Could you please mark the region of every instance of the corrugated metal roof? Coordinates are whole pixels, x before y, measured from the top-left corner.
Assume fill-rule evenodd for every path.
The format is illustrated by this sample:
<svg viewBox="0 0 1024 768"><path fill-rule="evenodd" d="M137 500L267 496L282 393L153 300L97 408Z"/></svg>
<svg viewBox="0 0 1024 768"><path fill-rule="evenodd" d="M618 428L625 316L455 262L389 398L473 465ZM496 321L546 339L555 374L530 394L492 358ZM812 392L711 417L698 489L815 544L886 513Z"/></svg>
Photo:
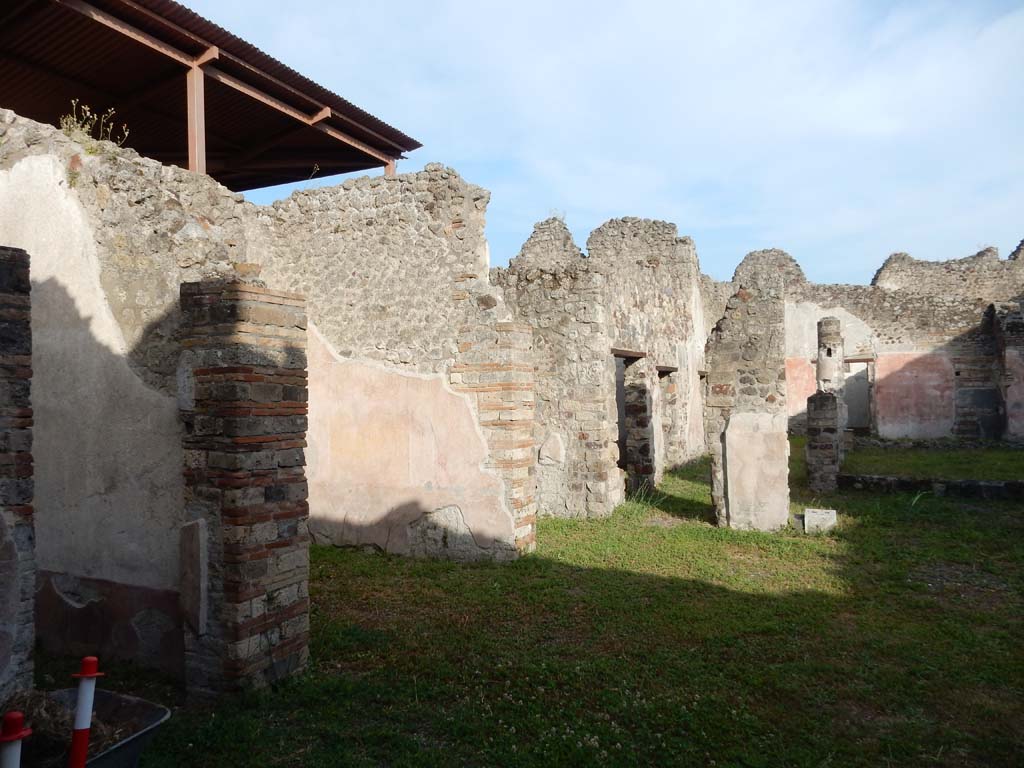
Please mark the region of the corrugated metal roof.
<svg viewBox="0 0 1024 768"><path fill-rule="evenodd" d="M25 0L0 12L0 105L37 120L54 123L69 110L72 97L99 110L115 107L117 121L130 125L129 146L160 161L184 165L187 149L184 65L53 0ZM193 58L214 45L220 50L216 68L308 116L327 106L333 113L323 123L360 141L382 155L397 157L421 146L418 142L173 0L89 0L90 4ZM383 162L230 87L206 77L206 129L209 174L236 190L308 178L315 167L317 176L381 167ZM253 150L278 137L281 141L253 154Z"/></svg>
<svg viewBox="0 0 1024 768"><path fill-rule="evenodd" d="M163 18L198 38L294 89L331 108L384 138L403 151L411 151L422 146L419 142L329 90L302 75L248 42L238 37L174 0L93 0L93 4L112 11L124 10L117 14L130 21L141 21L145 18L131 12L138 8L145 9ZM165 38L169 31L166 27L160 37ZM284 95L278 95L282 100L289 101ZM142 22L140 28L146 29Z"/></svg>

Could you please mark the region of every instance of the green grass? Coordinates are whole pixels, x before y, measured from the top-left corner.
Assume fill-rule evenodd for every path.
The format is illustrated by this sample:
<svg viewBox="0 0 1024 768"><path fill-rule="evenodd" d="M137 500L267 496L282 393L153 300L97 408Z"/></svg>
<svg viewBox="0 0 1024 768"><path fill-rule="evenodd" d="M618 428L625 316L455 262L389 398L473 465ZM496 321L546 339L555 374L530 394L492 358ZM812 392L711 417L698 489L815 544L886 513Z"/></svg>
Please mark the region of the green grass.
<svg viewBox="0 0 1024 768"><path fill-rule="evenodd" d="M1001 447L989 447L973 449L961 449L952 446L930 449L862 447L850 452L843 465L843 472L851 474L872 475L892 475L930 479L965 480L1024 480L1024 450Z"/></svg>
<svg viewBox="0 0 1024 768"><path fill-rule="evenodd" d="M307 675L269 691L225 699L216 710L179 710L147 753L142 766L707 766L1018 766L1024 763L1024 516L1017 506L859 493L814 498L802 487L799 451L794 451L794 506L832 506L840 511L840 525L830 536L733 532L710 526L706 463L699 462L667 477L660 493L623 505L611 518L591 521L542 520L537 554L507 565L461 565L323 548L312 549L312 665Z"/></svg>

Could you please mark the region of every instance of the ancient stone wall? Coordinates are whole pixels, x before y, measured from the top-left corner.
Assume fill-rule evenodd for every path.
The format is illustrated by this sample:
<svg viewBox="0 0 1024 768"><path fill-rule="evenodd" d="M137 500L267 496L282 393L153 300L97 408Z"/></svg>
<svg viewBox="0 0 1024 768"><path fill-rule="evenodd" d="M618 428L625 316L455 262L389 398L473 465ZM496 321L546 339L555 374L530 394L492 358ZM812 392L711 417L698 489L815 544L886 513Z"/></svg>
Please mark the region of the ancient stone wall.
<svg viewBox="0 0 1024 768"><path fill-rule="evenodd" d="M811 490L819 492L830 492L836 490L839 471L842 461L842 442L841 397L834 391L819 391L807 399L807 439L805 449L805 455L808 477L808 486Z"/></svg>
<svg viewBox="0 0 1024 768"><path fill-rule="evenodd" d="M503 290L517 317L534 328L536 377L539 508L542 513L564 516L607 515L622 498L624 468L634 487L657 482L666 467L683 462L702 452L702 393L699 376L702 367L705 318L696 253L689 238L679 238L674 224L626 217L610 221L591 233L584 256L563 223L555 218L540 223L508 269L492 269L492 281ZM617 404L616 355L622 380ZM620 450L620 425L624 439Z"/></svg>
<svg viewBox="0 0 1024 768"><path fill-rule="evenodd" d="M916 259L905 253L893 254L885 261L872 280L872 285L888 290L899 290L932 296L955 296L984 301L1009 301L1018 298L1024 290L1024 241L1007 259L1001 260L997 249L989 247L967 258L935 262Z"/></svg>
<svg viewBox="0 0 1024 768"><path fill-rule="evenodd" d="M587 240L588 258L603 269L607 276L608 319L613 347L645 353L644 364L633 372L646 371L642 382L649 398L656 401L659 396L658 370L675 386L675 408L669 411L666 402L652 409L650 418L662 422L651 436L651 441L663 447L651 455L658 479L666 467L678 465L701 453L703 448L702 388L698 374L703 366L703 347L711 326L706 323L700 286L701 277L696 249L690 237L679 237L675 224L638 218L624 218L609 221L594 231Z"/></svg>
<svg viewBox="0 0 1024 768"><path fill-rule="evenodd" d="M257 223L265 228L267 248L252 258L262 264L262 279L308 296L311 320L341 358L369 358L421 373L442 373L457 354L458 329L471 322L510 320L499 295L489 284L489 256L483 229L489 192L462 179L455 170L431 163L423 172L347 180L342 185L300 192L257 212Z"/></svg>
<svg viewBox="0 0 1024 768"><path fill-rule="evenodd" d="M761 252L755 264L746 259L738 266L733 283L704 286L706 306L727 286L734 288L740 279L756 284L763 275L780 274L786 286L786 362L791 428L801 433L806 427L806 399L815 392L816 324L825 315L836 315L844 327L847 384L844 400L851 418L848 425L889 438L998 437L1002 427L995 342L990 326L984 323L984 312L993 297L1020 295L1024 290L1018 251L1012 259L1001 262L993 251L953 262L921 262L902 255L892 256L871 286L809 284L796 262L782 251Z"/></svg>
<svg viewBox="0 0 1024 768"><path fill-rule="evenodd" d="M32 687L34 638L34 600L36 575L33 518L34 483L33 478L32 433L33 418L31 390L32 368L31 293L29 256L24 250L0 247L0 705L13 691Z"/></svg>
<svg viewBox="0 0 1024 768"><path fill-rule="evenodd" d="M464 326L460 331L457 362L450 369L451 387L472 399L489 449L487 464L503 481L506 507L511 511L511 532L508 528L509 517L500 513L494 517L493 530L470 531L460 519L461 545L465 551L453 557L457 559L477 559L483 556L498 559L510 557L516 553L534 551L536 544L535 528L537 511L536 446L534 438L535 422L535 373L533 363L533 333L529 325L512 322ZM416 528L422 554L435 554L447 547L454 548L453 539L443 526L432 525L428 514ZM440 539L441 544L431 547L423 546L423 536Z"/></svg>
<svg viewBox="0 0 1024 768"><path fill-rule="evenodd" d="M473 365L529 365L530 350L481 342L501 334L511 316L499 292L490 285L484 220L489 194L441 165L431 164L421 173L350 180L340 186L302 192L258 211L256 221L265 250L253 256L265 280L307 296L311 326L310 473L311 530L318 541L371 546L397 553L435 554L461 558L504 557L517 551L515 530L525 523L509 493L525 491L525 485L495 463L488 433L479 404L493 405L460 384L459 367L473 344ZM424 532L449 522L455 526L449 535ZM517 470L533 479L532 466Z"/></svg>
<svg viewBox="0 0 1024 768"><path fill-rule="evenodd" d="M708 447L711 457L712 499L720 526L773 530L788 524L788 446L786 412L784 283L777 272L766 267L759 275L746 274L743 279L755 284L746 287L743 283L727 303L725 313L711 333L706 349L707 377L705 420ZM757 252L746 257L749 264L768 263L775 257L774 252Z"/></svg>
<svg viewBox="0 0 1024 768"><path fill-rule="evenodd" d="M514 310L518 320L534 328L533 366L535 373L536 409L534 440L539 449L537 472L537 497L539 512L560 516L580 517L608 515L623 498L623 480L618 465L615 371L605 298L608 277L594 262L583 257L562 221L551 219L539 223L507 270L492 269L492 278Z"/></svg>
<svg viewBox="0 0 1024 768"><path fill-rule="evenodd" d="M308 294L310 395L309 467L311 524L321 540L409 552L410 527L427 514L455 507L486 557L529 547L532 466L500 466L523 458L497 458L475 394L456 390L450 377L459 358L462 328L473 328L497 340L486 346L500 364L517 355L528 366L525 333L512 338L501 327L512 319L498 291L488 285L484 214L488 194L440 166L390 179L357 179L335 188L307 192L271 207L253 206L207 177L163 165L106 143L85 149L55 129L0 110L0 240L32 250L37 308L32 320L38 350L36 429L37 493L40 578L39 609L40 641L50 651L91 649L163 664L168 672L181 674L182 615L178 605L184 486L180 470L182 428L178 418L176 367L181 350L178 287L182 282L260 275L274 285ZM523 422L530 412L525 393L518 405ZM420 537L417 552L437 539ZM103 521L82 529L77 520Z"/></svg>

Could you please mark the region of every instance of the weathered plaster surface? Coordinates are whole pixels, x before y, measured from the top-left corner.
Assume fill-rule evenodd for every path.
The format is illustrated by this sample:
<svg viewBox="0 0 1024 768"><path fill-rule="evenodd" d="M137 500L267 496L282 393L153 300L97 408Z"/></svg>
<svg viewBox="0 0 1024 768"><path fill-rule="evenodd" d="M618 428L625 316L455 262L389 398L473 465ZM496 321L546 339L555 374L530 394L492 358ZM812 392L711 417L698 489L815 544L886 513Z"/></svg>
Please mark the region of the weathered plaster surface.
<svg viewBox="0 0 1024 768"><path fill-rule="evenodd" d="M886 438L908 437L921 439L946 437L952 433L955 418L954 399L954 366L948 355L907 353L881 356L876 363L876 380L874 394L876 402L877 428L879 436Z"/></svg>
<svg viewBox="0 0 1024 768"><path fill-rule="evenodd" d="M54 156L26 157L0 173L0 241L26 249L32 256L33 305L36 513L37 553L40 569L70 571L80 576L154 588L174 588L177 583L177 530L181 515L180 428L174 398L146 386L127 363L129 350L101 283L93 226L68 184L66 172Z"/></svg>
<svg viewBox="0 0 1024 768"><path fill-rule="evenodd" d="M183 659L183 639L177 590L132 586L108 580L76 577L65 573L40 571L36 600L38 645L47 653L77 655L98 654L105 660L122 659L142 660L174 676L182 675Z"/></svg>
<svg viewBox="0 0 1024 768"><path fill-rule="evenodd" d="M163 512L180 507L180 437L174 413L180 315L177 306L179 284L221 276L257 274L272 285L307 295L309 316L336 352L347 360L379 361L406 372L430 373L443 380L462 353L460 334L466 327L491 327L511 317L498 290L489 285L484 220L489 194L440 164L394 178L354 178L337 187L306 191L268 207L253 206L207 177L160 164L106 144L88 151L55 129L0 110L0 170L21 175L4 193L11 201L0 221L0 241L27 245L46 267L38 273L52 299L40 313L48 349L66 348L63 383L44 371L39 410L42 475L73 475L60 501L80 520L107 520L92 533L49 537L41 552L44 567L59 569L58 560L86 564L78 575L119 581L129 576L144 586L173 586L177 580L175 520ZM452 442L428 455L440 463L434 487L446 477L461 484L451 490L464 506L478 502L481 489L444 465L468 456L466 446ZM481 516L492 515L504 496L493 489L495 481L513 495L527 491L523 479L481 470L476 455L476 475L491 483ZM418 412L415 423L439 434L448 429L449 410ZM364 485L389 486L388 463L362 464ZM482 523L470 508L462 511L484 540L498 535L497 523ZM460 407L474 415L479 397L459 398ZM361 461L353 451L334 451L337 461ZM393 393L381 386L372 395L387 400ZM72 297L61 309L58 288ZM495 345L495 354L503 359L510 351ZM369 514L390 515L393 504ZM335 467L336 476L353 476L343 467ZM445 496L432 509L454 503ZM59 435L62 452L52 449Z"/></svg>
<svg viewBox="0 0 1024 768"><path fill-rule="evenodd" d="M724 455L727 525L734 529L771 531L786 527L789 519L789 501L788 468L789 445L785 413L763 413L739 412L729 416L724 433Z"/></svg>
<svg viewBox="0 0 1024 768"><path fill-rule="evenodd" d="M339 544L371 545L392 553L409 554L415 542L410 526L441 508L456 508L461 514L438 517L438 525L446 525L458 517L464 529L452 534L464 539L468 530L481 556L485 550L511 548L514 533L512 518L505 507L501 480L484 466L488 457L487 447L467 398L452 391L441 375L421 375L371 362L339 358L315 328L309 335L310 424L308 433L307 474L310 485L311 531L317 538ZM473 556L468 542L463 541L460 556Z"/></svg>
<svg viewBox="0 0 1024 768"><path fill-rule="evenodd" d="M718 307L723 292L743 278L754 285L780 275L785 286L787 371L791 390L789 409L791 429L803 430L806 421L805 402L812 390L804 362L816 360L815 327L818 320L831 314L842 323L846 356L876 361L881 370L861 371L854 390L848 390L844 402L858 417L858 426L869 426L868 410L888 437L943 436L996 437L1000 428L998 363L991 325L985 321L986 309L992 301L1013 300L1024 290L1024 249L1018 249L1007 261L1000 260L993 248L974 256L946 262L923 262L898 253L885 263L871 286L809 284L796 262L781 251L763 252L755 261L747 257L738 267L732 284L702 281L706 307ZM940 388L931 373L929 387L952 391L954 416L951 422L944 414L945 400L931 409L923 405L906 405L900 393L911 379L882 381L884 373L898 370L909 356L936 355L950 359L949 380ZM889 388L888 396L874 392L875 381L881 389ZM939 423L949 426L944 435L936 435ZM914 421L917 412L922 412L926 421L919 424Z"/></svg>
<svg viewBox="0 0 1024 768"><path fill-rule="evenodd" d="M816 366L806 357L788 357L785 361L786 380L788 401L788 414L792 419L806 413L806 399L816 392Z"/></svg>

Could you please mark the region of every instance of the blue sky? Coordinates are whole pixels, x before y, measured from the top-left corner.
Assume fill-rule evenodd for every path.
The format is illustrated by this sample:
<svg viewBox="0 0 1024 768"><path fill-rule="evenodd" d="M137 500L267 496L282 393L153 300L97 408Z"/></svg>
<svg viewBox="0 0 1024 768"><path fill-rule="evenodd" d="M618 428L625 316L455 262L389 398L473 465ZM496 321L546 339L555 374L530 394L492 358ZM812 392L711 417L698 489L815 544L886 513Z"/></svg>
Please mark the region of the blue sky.
<svg viewBox="0 0 1024 768"><path fill-rule="evenodd" d="M516 254L537 220L562 214L582 248L589 232L611 217L631 215L670 220L695 240L704 272L726 280L745 252L777 246L796 256L811 279L823 282L867 282L889 252L906 251L921 259L954 259L995 244L1005 258L1024 236L1024 2L831 2L827 0L753 2L458 0L368 2L325 0L185 0L187 5L425 144L399 165L400 172L418 170L428 162L441 161L492 192L487 229L493 265L503 264ZM268 202L290 191L280 188L249 194L256 202Z"/></svg>

